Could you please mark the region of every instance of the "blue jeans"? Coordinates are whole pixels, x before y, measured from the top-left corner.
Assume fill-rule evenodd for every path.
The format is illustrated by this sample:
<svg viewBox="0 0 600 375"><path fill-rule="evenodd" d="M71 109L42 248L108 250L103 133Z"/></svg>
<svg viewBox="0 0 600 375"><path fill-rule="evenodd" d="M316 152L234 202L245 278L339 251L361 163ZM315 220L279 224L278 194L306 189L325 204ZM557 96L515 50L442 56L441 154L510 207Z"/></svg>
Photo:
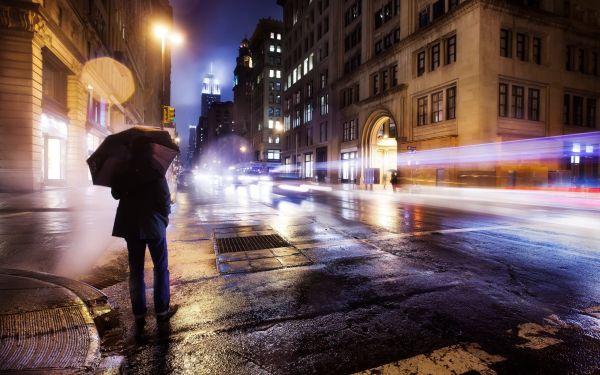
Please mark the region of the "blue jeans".
<svg viewBox="0 0 600 375"><path fill-rule="evenodd" d="M165 312L169 309L170 295L167 242L165 237L158 239L148 239L126 238L130 273L129 284L132 307L133 312L136 317L141 317L145 315L147 311L146 302L144 276L144 259L147 244L154 266L154 296L155 313L160 314Z"/></svg>

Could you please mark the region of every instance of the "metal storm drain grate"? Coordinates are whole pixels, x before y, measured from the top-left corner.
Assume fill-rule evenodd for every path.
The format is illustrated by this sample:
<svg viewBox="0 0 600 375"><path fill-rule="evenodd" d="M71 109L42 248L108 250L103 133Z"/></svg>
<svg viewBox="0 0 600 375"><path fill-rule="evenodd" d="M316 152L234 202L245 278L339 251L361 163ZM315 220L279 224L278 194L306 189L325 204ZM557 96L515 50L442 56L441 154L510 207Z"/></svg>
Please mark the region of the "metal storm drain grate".
<svg viewBox="0 0 600 375"><path fill-rule="evenodd" d="M267 235L257 235L242 237L219 238L215 239L216 246L218 254L247 251L269 249L285 247L290 247L291 245L280 236L276 234L271 234Z"/></svg>

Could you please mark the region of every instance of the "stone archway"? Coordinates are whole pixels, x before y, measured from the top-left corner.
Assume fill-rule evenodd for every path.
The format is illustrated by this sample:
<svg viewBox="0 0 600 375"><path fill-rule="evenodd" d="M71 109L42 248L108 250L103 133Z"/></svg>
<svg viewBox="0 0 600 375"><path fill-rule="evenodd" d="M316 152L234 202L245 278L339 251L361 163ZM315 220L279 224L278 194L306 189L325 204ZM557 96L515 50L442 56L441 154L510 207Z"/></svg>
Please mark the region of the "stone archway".
<svg viewBox="0 0 600 375"><path fill-rule="evenodd" d="M381 109L373 112L367 119L363 128L361 139L361 183L383 184L386 180L389 184L390 170L397 170L398 140L397 142L399 128L390 111L385 109Z"/></svg>

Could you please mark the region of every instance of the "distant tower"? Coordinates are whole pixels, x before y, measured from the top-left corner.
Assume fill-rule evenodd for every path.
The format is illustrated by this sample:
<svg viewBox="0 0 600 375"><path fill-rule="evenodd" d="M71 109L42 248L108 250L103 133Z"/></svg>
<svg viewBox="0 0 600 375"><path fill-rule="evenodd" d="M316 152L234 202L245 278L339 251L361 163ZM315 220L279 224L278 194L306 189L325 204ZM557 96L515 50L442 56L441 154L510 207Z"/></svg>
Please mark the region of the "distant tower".
<svg viewBox="0 0 600 375"><path fill-rule="evenodd" d="M253 64L252 55L249 46L249 40L245 37L240 44L238 56L236 60L236 66L234 72L233 94L234 96L234 112L235 130L237 134L244 136L251 130L250 126L251 98L252 92L252 72Z"/></svg>
<svg viewBox="0 0 600 375"><path fill-rule="evenodd" d="M208 111L212 103L220 101L221 97L220 92L220 85L218 80L214 76L211 62L211 68L210 72L204 77L203 84L201 100L201 116L205 118L208 114Z"/></svg>

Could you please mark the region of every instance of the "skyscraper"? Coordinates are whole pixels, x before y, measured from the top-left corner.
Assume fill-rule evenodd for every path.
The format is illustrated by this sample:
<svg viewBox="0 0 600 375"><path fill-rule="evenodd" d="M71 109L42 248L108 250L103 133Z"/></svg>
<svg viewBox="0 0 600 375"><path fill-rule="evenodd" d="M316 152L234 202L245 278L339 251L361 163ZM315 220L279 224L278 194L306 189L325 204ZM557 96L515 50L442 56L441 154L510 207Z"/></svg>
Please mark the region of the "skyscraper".
<svg viewBox="0 0 600 375"><path fill-rule="evenodd" d="M219 102L221 98L220 91L220 83L215 77L212 70L212 63L211 66L211 71L204 77L203 84L201 100L201 116L206 118L211 105L215 102Z"/></svg>

